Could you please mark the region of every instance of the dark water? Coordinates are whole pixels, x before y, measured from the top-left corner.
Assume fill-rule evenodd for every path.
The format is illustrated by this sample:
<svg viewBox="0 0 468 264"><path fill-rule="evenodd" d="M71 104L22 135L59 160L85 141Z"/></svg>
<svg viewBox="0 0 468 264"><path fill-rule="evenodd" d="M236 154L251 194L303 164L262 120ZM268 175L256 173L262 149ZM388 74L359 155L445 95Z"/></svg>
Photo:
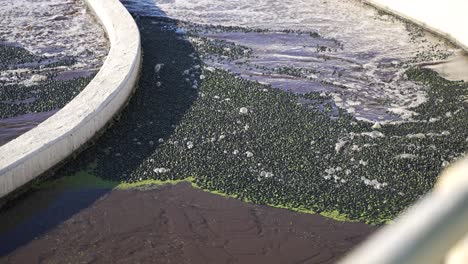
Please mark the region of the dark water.
<svg viewBox="0 0 468 264"><path fill-rule="evenodd" d="M15 117L4 119L0 119L0 146L5 144L10 141L22 134L37 126L39 124L54 114L57 111L51 111L47 112L37 113L32 113Z"/></svg>
<svg viewBox="0 0 468 264"><path fill-rule="evenodd" d="M377 229L377 228L358 223L347 223L335 221L318 215L311 215L292 212L287 210L249 204L204 192L194 188L187 184L180 184L173 186L169 185L156 189L144 190L120 190L92 189L65 191L61 195L43 191L34 193L15 207L0 213L1 227L10 227L7 232L0 229L0 263L62 263L70 261L81 263L93 262L98 263L266 263L333 263Z"/></svg>

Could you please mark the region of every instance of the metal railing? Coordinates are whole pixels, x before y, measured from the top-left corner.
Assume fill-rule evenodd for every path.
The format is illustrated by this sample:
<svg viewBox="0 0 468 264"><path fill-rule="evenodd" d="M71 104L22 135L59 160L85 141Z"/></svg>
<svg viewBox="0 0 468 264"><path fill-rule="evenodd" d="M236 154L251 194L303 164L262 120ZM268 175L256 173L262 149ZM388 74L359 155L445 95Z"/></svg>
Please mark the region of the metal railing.
<svg viewBox="0 0 468 264"><path fill-rule="evenodd" d="M439 263L455 264L468 263L468 239L462 240L468 234L468 158L448 168L441 176L434 190L423 198L404 213L392 224L385 227L365 242L339 263L344 264L394 264L411 263L424 264ZM459 241L463 242L457 245Z"/></svg>

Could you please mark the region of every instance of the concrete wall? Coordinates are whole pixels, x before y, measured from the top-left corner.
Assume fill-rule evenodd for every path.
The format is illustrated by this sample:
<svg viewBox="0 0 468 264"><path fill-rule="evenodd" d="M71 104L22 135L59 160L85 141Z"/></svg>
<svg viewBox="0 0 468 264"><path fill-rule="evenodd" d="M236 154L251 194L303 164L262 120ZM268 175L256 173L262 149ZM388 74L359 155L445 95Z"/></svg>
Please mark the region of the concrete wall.
<svg viewBox="0 0 468 264"><path fill-rule="evenodd" d="M137 81L140 66L141 54L140 35L137 27L132 17L118 0L85 0L88 6L95 14L107 33L110 43L110 51L101 69L92 81L86 86L84 90L61 110L35 128L8 143L0 148L0 199L52 168L83 146L111 121L115 114L125 105L132 93Z"/></svg>
<svg viewBox="0 0 468 264"><path fill-rule="evenodd" d="M468 1L466 0L363 0L364 2L377 8L412 22L436 34L448 39L468 52Z"/></svg>

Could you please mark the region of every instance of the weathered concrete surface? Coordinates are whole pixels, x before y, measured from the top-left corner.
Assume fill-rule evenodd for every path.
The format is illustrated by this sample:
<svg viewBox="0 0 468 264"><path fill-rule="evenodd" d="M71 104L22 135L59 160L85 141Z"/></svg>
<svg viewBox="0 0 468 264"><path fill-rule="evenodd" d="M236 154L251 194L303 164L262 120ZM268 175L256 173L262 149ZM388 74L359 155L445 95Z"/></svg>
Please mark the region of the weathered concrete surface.
<svg viewBox="0 0 468 264"><path fill-rule="evenodd" d="M111 47L107 58L103 66L97 75L79 95L62 109L37 127L5 145L0 148L0 199L48 170L69 156L85 144L99 131L103 128L126 103L134 88L137 80L140 64L141 52L139 31L132 17L118 0L85 0L88 6L97 16L107 33Z"/></svg>
<svg viewBox="0 0 468 264"><path fill-rule="evenodd" d="M417 24L426 29L444 37L450 40L468 52L468 32L465 27L468 25L468 18L467 14L468 6L468 2L464 0L449 0L445 1L433 0L364 0L364 2L376 7L377 8L393 14Z"/></svg>

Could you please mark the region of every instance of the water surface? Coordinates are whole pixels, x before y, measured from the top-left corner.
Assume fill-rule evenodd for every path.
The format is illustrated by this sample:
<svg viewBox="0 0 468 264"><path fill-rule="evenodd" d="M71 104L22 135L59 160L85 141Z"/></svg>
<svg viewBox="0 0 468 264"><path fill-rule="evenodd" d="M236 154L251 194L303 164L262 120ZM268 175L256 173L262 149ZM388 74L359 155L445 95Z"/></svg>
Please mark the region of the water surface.
<svg viewBox="0 0 468 264"><path fill-rule="evenodd" d="M454 55L459 49L440 39L418 28L382 13L355 0L299 0L277 1L269 0L253 1L243 0L239 1L143 0L124 0L123 2L129 10L143 16L166 16L201 25L218 25L238 28L230 29L199 26L196 37L190 40L200 43L218 40L244 47L250 56L227 60L210 57L205 59L206 63L215 67L227 69L244 77L273 85L275 87L298 93L325 92L333 97L336 104L354 115L359 119L373 121L411 120L416 114L412 108L416 107L427 100L424 86L408 80L405 71L412 66L431 61L439 61ZM245 32L246 28L259 30L261 32Z"/></svg>
<svg viewBox="0 0 468 264"><path fill-rule="evenodd" d="M34 127L48 117L54 111L62 107L76 95L86 84L75 81L84 78L86 83L99 70L107 54L108 44L104 31L81 0L0 0L0 95L2 99L0 105L0 127L0 144L3 144ZM67 96L72 90L73 96Z"/></svg>

